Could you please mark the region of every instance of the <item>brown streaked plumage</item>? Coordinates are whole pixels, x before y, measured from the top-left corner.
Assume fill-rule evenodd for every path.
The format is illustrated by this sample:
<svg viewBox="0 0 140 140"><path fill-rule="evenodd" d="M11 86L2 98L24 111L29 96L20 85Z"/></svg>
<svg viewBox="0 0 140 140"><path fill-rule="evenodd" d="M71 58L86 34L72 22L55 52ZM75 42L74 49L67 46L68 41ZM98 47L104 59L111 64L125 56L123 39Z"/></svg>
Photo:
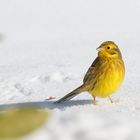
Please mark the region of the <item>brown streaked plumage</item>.
<svg viewBox="0 0 140 140"><path fill-rule="evenodd" d="M83 80L83 84L79 87L73 91L66 95L62 98L57 101L56 102L56 103L60 103L70 99L81 93L86 91L92 95L94 104L96 104L96 97L101 97L103 98L108 97L110 100L112 102L110 95L114 93L120 86L123 81L125 73L125 68L121 53L118 47L114 42L110 41L106 41L101 44L100 47L97 48L98 52L98 56L97 57L92 64L88 70Z"/></svg>

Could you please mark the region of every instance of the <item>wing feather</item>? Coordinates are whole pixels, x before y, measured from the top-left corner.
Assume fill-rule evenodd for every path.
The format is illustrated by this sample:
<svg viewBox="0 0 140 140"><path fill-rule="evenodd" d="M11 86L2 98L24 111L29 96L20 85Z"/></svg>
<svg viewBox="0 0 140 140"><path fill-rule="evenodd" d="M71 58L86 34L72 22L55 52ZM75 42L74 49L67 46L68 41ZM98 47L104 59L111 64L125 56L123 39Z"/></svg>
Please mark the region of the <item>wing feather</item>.
<svg viewBox="0 0 140 140"><path fill-rule="evenodd" d="M84 80L83 81L85 85L88 81L89 84L89 81L93 80L93 79L95 76L95 71L96 69L99 65L98 64L100 61L99 57L97 57L89 68L85 75Z"/></svg>

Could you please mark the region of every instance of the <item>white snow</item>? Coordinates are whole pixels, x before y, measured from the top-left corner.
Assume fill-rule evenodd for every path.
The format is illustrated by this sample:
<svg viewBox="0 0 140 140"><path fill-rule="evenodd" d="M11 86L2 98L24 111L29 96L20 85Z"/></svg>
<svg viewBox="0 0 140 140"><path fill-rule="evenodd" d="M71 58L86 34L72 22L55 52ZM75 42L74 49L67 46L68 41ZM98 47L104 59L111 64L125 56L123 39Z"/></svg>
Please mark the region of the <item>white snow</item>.
<svg viewBox="0 0 140 140"><path fill-rule="evenodd" d="M25 102L32 102L44 108L49 108L52 110L52 114L48 122L40 130L22 139L27 140L78 140L76 139L85 140L140 140L140 134L139 132L140 128L140 73L140 54L139 56L140 48L140 21L139 17L140 13L140 4L139 0L93 0L59 0L3 0L5 1L0 0L0 102L1 106L8 104L22 103ZM104 41L111 40L116 42L121 49L126 66L126 77L124 82L120 89L112 96L115 103L111 104L107 99L98 99L97 106L93 106L92 99L89 94L84 93L78 96L71 101L60 105L53 104L53 101L44 101L49 96L55 96L57 100L81 84L83 76L92 62L95 58L97 54L96 48Z"/></svg>

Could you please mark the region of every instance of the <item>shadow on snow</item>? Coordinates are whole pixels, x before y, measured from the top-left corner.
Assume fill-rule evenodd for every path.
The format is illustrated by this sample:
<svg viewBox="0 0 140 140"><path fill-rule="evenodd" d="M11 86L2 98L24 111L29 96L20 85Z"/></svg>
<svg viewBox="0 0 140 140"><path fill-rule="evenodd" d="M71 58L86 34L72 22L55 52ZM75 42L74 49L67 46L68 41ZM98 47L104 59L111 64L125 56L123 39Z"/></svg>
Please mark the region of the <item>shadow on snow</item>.
<svg viewBox="0 0 140 140"><path fill-rule="evenodd" d="M77 106L90 104L94 104L92 102L92 100L72 100L61 103L55 103L55 101L48 101L44 100L46 101L42 101L30 102L20 103L8 104L0 105L0 110L3 110L16 107L34 107L42 109L42 108L45 109L45 108L52 109L58 109L62 110L68 107Z"/></svg>

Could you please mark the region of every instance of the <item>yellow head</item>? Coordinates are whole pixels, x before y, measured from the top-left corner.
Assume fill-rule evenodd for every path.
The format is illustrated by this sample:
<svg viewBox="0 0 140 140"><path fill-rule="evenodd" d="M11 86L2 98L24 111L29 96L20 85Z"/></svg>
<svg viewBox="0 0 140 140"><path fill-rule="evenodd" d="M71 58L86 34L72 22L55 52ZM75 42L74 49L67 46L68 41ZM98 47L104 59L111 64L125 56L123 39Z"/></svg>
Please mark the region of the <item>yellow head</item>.
<svg viewBox="0 0 140 140"><path fill-rule="evenodd" d="M99 51L98 54L99 57L114 58L118 58L122 59L122 56L120 51L118 47L114 42L110 41L105 41L107 42L103 42L97 49Z"/></svg>

